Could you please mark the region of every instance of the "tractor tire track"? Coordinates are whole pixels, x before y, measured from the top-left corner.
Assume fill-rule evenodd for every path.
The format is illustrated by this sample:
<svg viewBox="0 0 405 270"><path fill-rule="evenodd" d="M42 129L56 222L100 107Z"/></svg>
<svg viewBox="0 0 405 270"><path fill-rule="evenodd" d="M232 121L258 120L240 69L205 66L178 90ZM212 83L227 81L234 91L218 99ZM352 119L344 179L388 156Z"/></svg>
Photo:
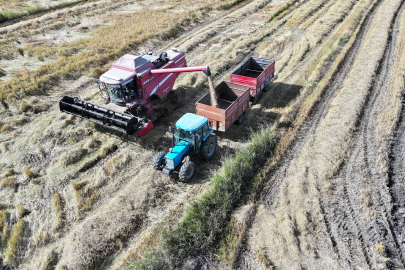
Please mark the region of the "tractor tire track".
<svg viewBox="0 0 405 270"><path fill-rule="evenodd" d="M316 129L326 112L329 105L346 76L350 69L357 55L359 49L365 37L366 31L369 27L377 9L376 7L380 5L382 1L379 2L371 12L372 13L364 22L354 44L343 62L343 66L339 67L336 78L325 91L323 95L324 102L319 102L313 110L306 123L301 128L297 135L297 139L286 153L280 163L283 165L275 170L271 177L268 185L262 195L262 200L267 206L271 206L278 193L278 188L280 185L286 174L291 161L296 158L299 151ZM306 60L309 61L309 54Z"/></svg>
<svg viewBox="0 0 405 270"><path fill-rule="evenodd" d="M320 17L325 13L326 13L330 6L331 6L337 1L333 0L330 0L322 2L318 7L317 7L308 15L305 17L301 24L305 24L306 22L312 18L313 21L310 25L307 26L313 25L311 24L316 21L316 19L314 19L313 18L315 16L314 15L318 14L318 17ZM326 7L328 8L325 8Z"/></svg>
<svg viewBox="0 0 405 270"><path fill-rule="evenodd" d="M389 154L390 160L388 173L386 177L389 196L389 200L384 200L387 210L389 214L388 219L388 224L395 240L395 243L402 260L402 266L405 266L405 218L405 173L403 166L405 159L405 153L404 149L405 141L405 107L404 96L402 96L402 107L394 134L393 142ZM395 36L398 32L398 22L392 31ZM402 8L400 16L404 17L404 8Z"/></svg>
<svg viewBox="0 0 405 270"><path fill-rule="evenodd" d="M287 171L293 159L296 158L300 150L303 146L314 133L320 122L326 114L330 104L351 68L364 41L368 30L379 6L381 5L382 1L378 1L368 12L354 43L342 63L337 72L337 76L325 91L321 101L316 105L308 119L297 135L297 139L284 156L282 161L280 162L281 166L274 171L271 175L268 184L263 193L261 200L266 206L272 208L280 188L281 184L286 176ZM350 267L353 260L353 256L346 248L345 241L348 241L349 245L354 248L357 243L352 241L352 235L348 233L346 229L355 222L353 216L343 211L340 213L328 213L325 209L325 202L321 201L321 208L324 213L323 223L329 235L330 241L338 257ZM362 256L365 257L364 264L369 267L369 260L367 255L363 252ZM340 228L340 232L336 230Z"/></svg>
<svg viewBox="0 0 405 270"><path fill-rule="evenodd" d="M297 135L297 139L284 156L281 162L282 166L271 176L269 183L271 186L266 187L267 192L265 191L262 196L262 201L269 206L273 204L274 195L275 195L279 192L273 189L280 184L285 175L290 163L297 155L299 151L309 138L315 131L320 122L326 114L327 110L337 91L340 87L351 68L356 58L358 52L363 42L368 29L374 16L376 11L382 2L382 0L380 0L372 10L370 11L361 28L352 47L342 62L342 66L338 69L336 78L325 90L323 96L324 101L318 103L313 110L306 123L301 128ZM272 181L272 179L280 179L277 181Z"/></svg>
<svg viewBox="0 0 405 270"><path fill-rule="evenodd" d="M286 174L292 160L298 155L299 151L315 131L321 120L326 113L330 103L343 82L346 76L351 69L354 62L376 12L382 1L378 1L368 12L365 19L360 27L362 28L357 35L356 39L341 65L338 69L336 78L325 91L322 98L322 102L318 102L308 119L298 133L297 139L286 153L280 162L281 166L270 172L270 178L267 185L264 190L261 201L268 207L272 208L278 193L281 184L286 176ZM328 215L324 215L323 221L323 226L325 227L330 239L331 245L334 249L339 260L343 261L350 266L351 257L350 251L348 255L343 254L345 246L337 242L343 242L333 228L333 221ZM239 265L242 265L241 269L251 269L250 265L254 257L249 252L245 251L241 255L239 259ZM342 224L349 216L345 213L337 216ZM321 210L325 213L323 205L326 205L321 201ZM351 239L351 235L347 235L344 239ZM343 228L349 227L346 224ZM365 265L369 265L366 260Z"/></svg>
<svg viewBox="0 0 405 270"><path fill-rule="evenodd" d="M325 1L306 18L303 20L302 25L306 25L305 26L303 29L305 30L311 26L316 22L316 18L322 17L330 8L336 1ZM311 21L308 23L306 22ZM309 20L313 19L312 20L312 21Z"/></svg>
<svg viewBox="0 0 405 270"><path fill-rule="evenodd" d="M391 155L390 172L388 175L388 186L392 199L391 220L394 226L399 247L402 253L405 251L405 223L404 219L405 211L405 181L404 183L405 173L403 166L405 159L405 153L404 149L405 141L405 103L402 101L402 109L395 134L396 134L393 145L392 144Z"/></svg>
<svg viewBox="0 0 405 270"><path fill-rule="evenodd" d="M200 39L198 43L202 43L207 41L220 34L219 30L224 31L228 29L224 26L217 26L218 22L225 20L230 17L231 14L238 12L238 11L251 3L256 2L253 0L247 1L239 5L237 9L231 9L228 11L224 11L221 17L213 17L202 23L198 23L196 27L194 27L190 30L187 30L177 38L176 38L165 43L161 46L157 48L157 51L163 51L170 48L176 44L181 44L185 43L190 40L190 37L201 36L208 32L212 31L215 32L211 35L207 35L201 39ZM229 26L236 22L239 22L239 17L234 17L229 23ZM267 6L272 0L270 0L263 3L263 7ZM245 16L251 15L254 11L250 12L245 12ZM190 61L192 58L189 52L183 51L188 54ZM191 53L194 48L190 49Z"/></svg>
<svg viewBox="0 0 405 270"><path fill-rule="evenodd" d="M392 225L386 214L386 210L390 208L389 201L385 200L380 201L376 207L375 219L370 223L366 221L369 214L365 213L365 201L368 196L368 192L375 194L374 198L382 198L386 197L381 186L381 177L374 172L372 159L375 152L372 146L373 120L380 101L387 90L387 82L389 82L392 63L394 59L394 55L396 40L396 31L391 31L398 27L399 19L398 13L404 9L404 1L400 7L393 19L390 31L393 34L389 36L383 59L378 67L376 80L370 91L369 95L359 119L359 131L354 136L348 160L342 167L340 175L334 181L334 185L341 188L337 188L337 193L332 197L344 199L343 209L347 209L355 225L354 228L356 238L361 244L364 256L369 267L376 268L379 262L375 258L375 254L371 251L374 244L382 242L388 250L392 264L398 267L404 267L404 263L403 254L398 249L399 246ZM341 204L337 200L328 207L335 210ZM335 215L331 215L331 219L335 219ZM338 228L342 225L338 224Z"/></svg>
<svg viewBox="0 0 405 270"><path fill-rule="evenodd" d="M322 44L332 36L334 32L349 15L350 11L342 16L339 20L337 20L335 24L330 27L326 33L317 41L315 46L311 48L310 42L307 43L308 49L301 58L302 58L300 62L293 67L288 78L288 82L293 82L298 80L306 69L307 65L316 57L318 53L322 48ZM327 10L326 10L320 14L315 13L313 16L315 17L314 23L315 22L327 16L327 11L334 5L340 3L338 1L331 3ZM351 8L352 8L359 2L353 2Z"/></svg>

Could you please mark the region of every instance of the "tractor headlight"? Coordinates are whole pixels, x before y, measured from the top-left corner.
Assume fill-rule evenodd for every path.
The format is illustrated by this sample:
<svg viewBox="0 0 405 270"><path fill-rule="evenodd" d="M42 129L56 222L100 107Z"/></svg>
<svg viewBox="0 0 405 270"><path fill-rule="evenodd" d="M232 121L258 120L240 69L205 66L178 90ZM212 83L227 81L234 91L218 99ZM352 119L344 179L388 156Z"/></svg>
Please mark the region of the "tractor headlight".
<svg viewBox="0 0 405 270"><path fill-rule="evenodd" d="M166 158L166 165L171 168L174 168L174 163L173 159L170 159Z"/></svg>

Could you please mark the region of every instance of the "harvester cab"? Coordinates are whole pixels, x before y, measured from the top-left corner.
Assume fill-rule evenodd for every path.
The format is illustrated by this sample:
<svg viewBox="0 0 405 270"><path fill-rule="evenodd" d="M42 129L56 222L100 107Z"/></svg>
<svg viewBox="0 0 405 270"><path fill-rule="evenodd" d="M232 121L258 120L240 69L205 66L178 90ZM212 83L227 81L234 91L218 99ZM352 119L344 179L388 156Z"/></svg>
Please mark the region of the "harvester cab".
<svg viewBox="0 0 405 270"><path fill-rule="evenodd" d="M213 157L217 146L217 139L213 132L209 127L208 122L208 118L191 113L187 113L178 120L174 129L170 128L173 133L172 141L173 146L168 153L164 152L160 152L154 157L153 168L156 170L162 170L163 173L170 175L174 172L175 168L180 167L179 176L180 181L187 182L191 179L194 174L195 168L195 164L191 161L186 161L186 158L190 155L198 155L207 160Z"/></svg>

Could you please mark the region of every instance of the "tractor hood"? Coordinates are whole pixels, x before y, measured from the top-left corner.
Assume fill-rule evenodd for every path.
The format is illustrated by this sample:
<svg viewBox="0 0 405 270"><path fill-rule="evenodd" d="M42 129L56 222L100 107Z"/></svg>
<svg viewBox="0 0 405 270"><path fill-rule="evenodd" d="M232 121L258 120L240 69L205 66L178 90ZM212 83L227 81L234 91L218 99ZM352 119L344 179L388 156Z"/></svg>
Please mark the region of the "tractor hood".
<svg viewBox="0 0 405 270"><path fill-rule="evenodd" d="M175 167L180 163L183 156L189 149L189 142L183 141L182 141L174 147L171 152L168 152L165 157L166 159L166 163L168 167L173 169Z"/></svg>

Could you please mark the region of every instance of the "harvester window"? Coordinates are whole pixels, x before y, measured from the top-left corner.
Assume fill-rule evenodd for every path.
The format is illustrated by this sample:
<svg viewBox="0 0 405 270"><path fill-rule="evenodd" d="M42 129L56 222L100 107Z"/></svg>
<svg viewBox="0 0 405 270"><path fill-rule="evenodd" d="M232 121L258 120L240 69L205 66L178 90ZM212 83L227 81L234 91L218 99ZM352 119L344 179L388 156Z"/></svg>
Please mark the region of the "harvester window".
<svg viewBox="0 0 405 270"><path fill-rule="evenodd" d="M118 103L120 103L125 102L125 98L124 94L120 85L110 85L106 84L106 88L111 101Z"/></svg>
<svg viewBox="0 0 405 270"><path fill-rule="evenodd" d="M135 88L134 80L129 81L127 84L124 85L129 89L132 90L136 89Z"/></svg>
<svg viewBox="0 0 405 270"><path fill-rule="evenodd" d="M137 98L137 91L134 90L136 89L135 87L134 80L132 80L123 85L124 93L125 91L125 96L129 97L131 99Z"/></svg>

